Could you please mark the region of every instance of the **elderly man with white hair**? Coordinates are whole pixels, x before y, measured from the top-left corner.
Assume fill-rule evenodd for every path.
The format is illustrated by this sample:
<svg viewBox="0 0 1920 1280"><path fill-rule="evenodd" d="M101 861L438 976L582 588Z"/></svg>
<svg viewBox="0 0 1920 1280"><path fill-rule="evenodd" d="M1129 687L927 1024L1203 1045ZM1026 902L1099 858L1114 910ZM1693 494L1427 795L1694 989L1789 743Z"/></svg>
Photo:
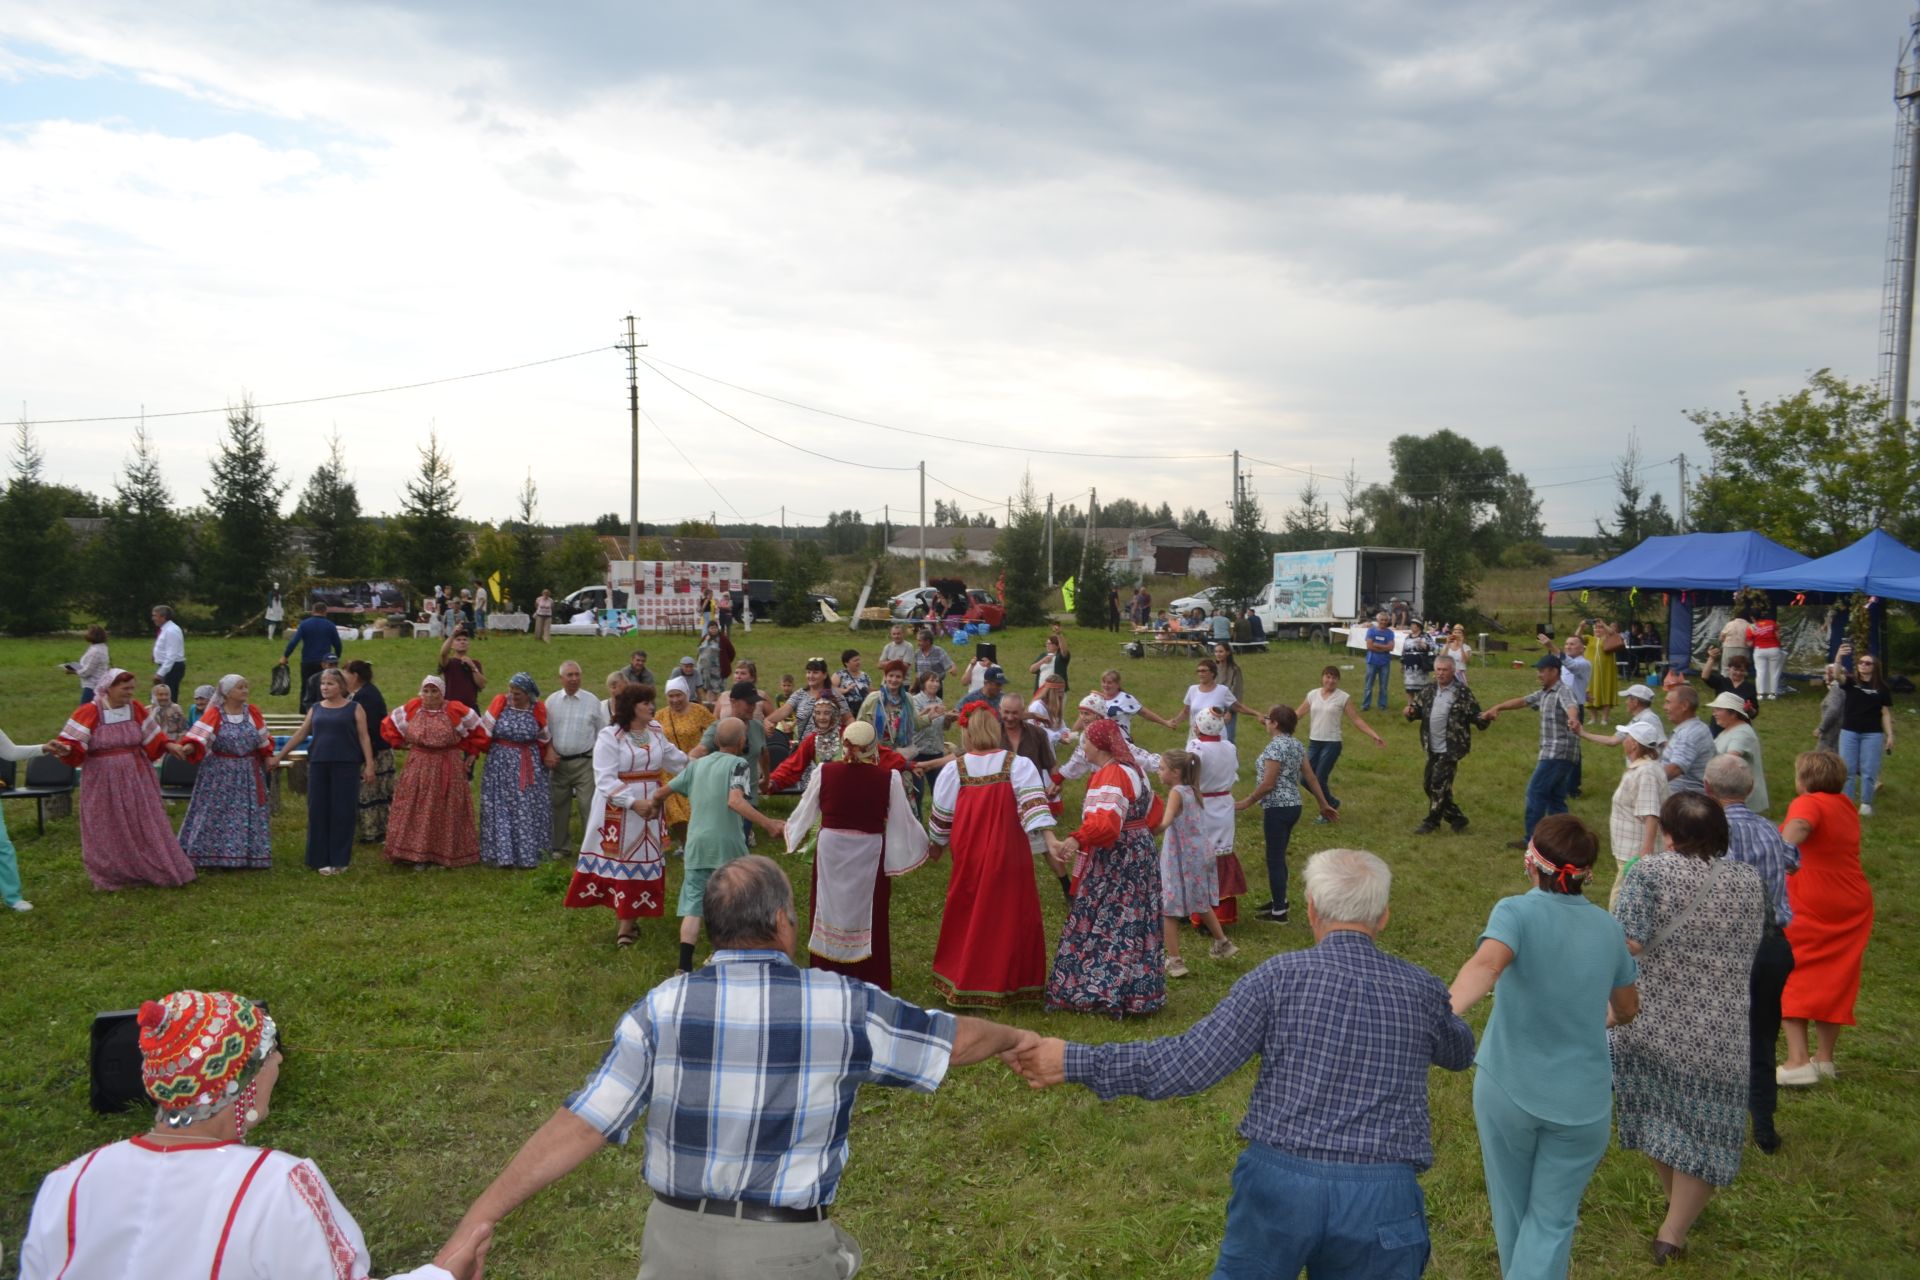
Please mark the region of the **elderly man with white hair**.
<svg viewBox="0 0 1920 1280"><path fill-rule="evenodd" d="M1390 869L1376 854L1334 848L1312 856L1303 875L1315 946L1272 957L1237 982L1217 1008L1184 1033L1160 1039L1089 1046L1046 1038L1019 1053L1019 1070L1035 1088L1073 1081L1108 1099L1125 1094L1157 1099L1195 1094L1226 1078L1256 1054L1261 1065L1239 1132L1248 1141L1235 1172L1215 1278L1297 1276L1303 1267L1316 1279L1418 1277L1429 1256L1424 1197L1416 1176L1433 1162L1426 1074L1430 1066L1463 1071L1473 1061L1474 1033L1452 1010L1447 985L1430 972L1379 950L1374 940L1389 918Z"/></svg>
<svg viewBox="0 0 1920 1280"><path fill-rule="evenodd" d="M569 659L558 666L561 688L548 696L545 703L550 739L543 753L550 772L550 848L555 858L571 855L577 847L571 836L571 823L576 810L584 834L595 792L592 759L596 737L609 723L609 707L582 688L583 676L579 663Z"/></svg>

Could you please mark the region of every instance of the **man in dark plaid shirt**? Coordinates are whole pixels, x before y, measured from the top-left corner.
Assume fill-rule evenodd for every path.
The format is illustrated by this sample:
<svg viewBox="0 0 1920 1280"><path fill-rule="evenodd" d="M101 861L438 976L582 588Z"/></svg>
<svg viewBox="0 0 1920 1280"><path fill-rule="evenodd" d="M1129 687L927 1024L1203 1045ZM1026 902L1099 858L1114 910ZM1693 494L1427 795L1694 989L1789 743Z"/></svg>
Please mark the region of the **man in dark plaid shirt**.
<svg viewBox="0 0 1920 1280"><path fill-rule="evenodd" d="M861 981L820 969L798 969L791 961L797 926L790 885L777 863L749 855L716 869L705 890L705 924L716 949L705 968L665 980L628 1010L603 1061L586 1083L523 1147L462 1219L453 1240L497 1220L646 1119L645 1179L654 1194L643 1233L640 1280L748 1280L753 1277L850 1276L859 1268L861 1248L829 1215L849 1154L848 1134L857 1088L864 1083L932 1093L952 1067L1000 1055L1012 1066L1017 1050L1038 1042L1037 1034L985 1020L922 1009Z"/></svg>
<svg viewBox="0 0 1920 1280"><path fill-rule="evenodd" d="M1481 719L1490 725L1500 713L1525 707L1537 709L1540 714L1540 747L1536 768L1528 783L1525 800L1525 837L1508 846L1520 850L1527 849L1538 821L1544 816L1568 812L1568 799L1578 775L1582 702L1571 686L1562 679L1562 660L1551 652L1535 662L1540 688L1524 697L1511 699L1488 708Z"/></svg>
<svg viewBox="0 0 1920 1280"><path fill-rule="evenodd" d="M1389 1280L1420 1276L1429 1253L1423 1193L1416 1176L1433 1163L1427 1085L1431 1065L1462 1072L1473 1062L1474 1033L1452 1010L1447 984L1415 965L1380 951L1373 940L1387 920L1391 873L1385 862L1365 850L1337 849L1314 854L1303 873L1314 947L1272 957L1241 979L1214 1011L1179 1036L1092 1046L1042 1039L1019 1053L1020 1072L1036 1087L1074 1081L1107 1098L1130 1094L1154 1100L1196 1093L1216 1084L1257 1054L1261 1065L1239 1132L1248 1140L1236 1170L1215 1280L1296 1277L1304 1266L1313 1280Z"/></svg>

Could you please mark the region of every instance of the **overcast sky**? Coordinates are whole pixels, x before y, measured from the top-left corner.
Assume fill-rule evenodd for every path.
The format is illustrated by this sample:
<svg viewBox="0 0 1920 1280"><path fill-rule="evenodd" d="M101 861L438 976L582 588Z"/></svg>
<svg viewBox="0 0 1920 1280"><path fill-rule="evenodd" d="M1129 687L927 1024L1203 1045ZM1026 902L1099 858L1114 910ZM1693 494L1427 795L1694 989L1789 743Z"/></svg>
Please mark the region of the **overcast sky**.
<svg viewBox="0 0 1920 1280"><path fill-rule="evenodd" d="M1549 533L1586 533L1614 495L1606 473L1636 427L1648 462L1705 454L1683 411L1787 393L1818 367L1867 381L1875 375L1893 124L1892 71L1912 8L1908 0L1705 0L1553 4L1349 0L1345 3L571 4L559 15L508 0L382 5L0 3L0 405L35 420L154 413L362 391L606 348L576 360L428 388L263 411L274 456L297 493L337 430L369 510L392 510L431 428L451 449L468 516L501 520L530 470L553 522L627 510L627 402L620 316L637 313L647 357L783 399L937 436L895 435L661 368L761 436L642 369L642 518L812 518L846 506L912 512L915 476L848 465L928 466L933 498L1002 500L1029 466L1038 490L1224 508L1231 469L1225 457L1107 457L1246 452L1273 525L1309 470L1384 480L1391 437L1445 427L1504 449L1546 498ZM104 493L129 452L132 422L41 426L51 474ZM197 501L222 419L211 415L150 419L175 495ZM1675 467L1646 473L1673 501Z"/></svg>

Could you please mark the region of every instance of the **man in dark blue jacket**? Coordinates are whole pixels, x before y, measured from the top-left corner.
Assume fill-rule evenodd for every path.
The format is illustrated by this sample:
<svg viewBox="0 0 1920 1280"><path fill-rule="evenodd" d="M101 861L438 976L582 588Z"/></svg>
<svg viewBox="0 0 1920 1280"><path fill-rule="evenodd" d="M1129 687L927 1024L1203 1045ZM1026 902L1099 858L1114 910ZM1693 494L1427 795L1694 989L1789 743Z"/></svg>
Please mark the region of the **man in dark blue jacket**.
<svg viewBox="0 0 1920 1280"><path fill-rule="evenodd" d="M338 629L326 616L326 604L317 598L312 605L312 612L291 632L279 665L285 666L296 645L301 651L300 710L303 715L311 706L309 690L326 659L335 658L343 653L344 645Z"/></svg>

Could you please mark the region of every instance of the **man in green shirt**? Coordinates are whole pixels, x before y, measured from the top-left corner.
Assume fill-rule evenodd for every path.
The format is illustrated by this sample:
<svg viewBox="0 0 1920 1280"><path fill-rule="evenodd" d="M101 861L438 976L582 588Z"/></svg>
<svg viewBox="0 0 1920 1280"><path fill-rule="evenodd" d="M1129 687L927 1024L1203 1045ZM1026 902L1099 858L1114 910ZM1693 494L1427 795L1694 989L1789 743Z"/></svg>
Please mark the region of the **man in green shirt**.
<svg viewBox="0 0 1920 1280"><path fill-rule="evenodd" d="M684 849L684 875L677 908L681 915L679 971L692 973L694 946L701 930L706 882L715 870L748 852L743 819L762 828L777 842L785 839L785 822L762 815L749 800L755 764L748 756L748 722L730 715L708 730L713 745L709 754L700 754L668 784L670 789L688 798L691 809Z"/></svg>

